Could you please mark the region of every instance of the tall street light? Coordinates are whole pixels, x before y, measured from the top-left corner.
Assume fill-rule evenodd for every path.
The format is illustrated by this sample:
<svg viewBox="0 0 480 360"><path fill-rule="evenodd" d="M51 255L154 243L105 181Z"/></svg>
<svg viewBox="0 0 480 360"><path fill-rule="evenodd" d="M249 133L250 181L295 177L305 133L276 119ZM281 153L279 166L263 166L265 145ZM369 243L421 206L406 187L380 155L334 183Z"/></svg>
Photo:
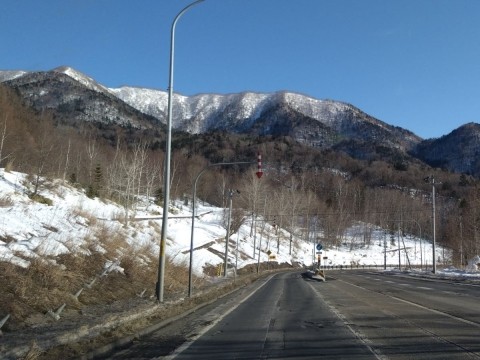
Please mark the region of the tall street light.
<svg viewBox="0 0 480 360"><path fill-rule="evenodd" d="M433 175L430 176L425 178L424 181L428 183L432 184L432 213L433 233L432 254L433 259L432 260L433 265L432 272L432 273L436 274L436 216L435 199L436 195L435 194L435 184L437 184Z"/></svg>
<svg viewBox="0 0 480 360"><path fill-rule="evenodd" d="M209 164L200 171L197 175L194 181L193 189L192 194L192 210L191 229L190 250L189 271L189 275L188 296L191 297L192 293L193 266L194 237L194 232L196 212L196 199L197 183L200 177L205 171L211 167L218 166L225 166L247 164L253 164L256 162L224 162L218 163ZM262 175L260 160L259 161L259 169L256 174L259 179Z"/></svg>
<svg viewBox="0 0 480 360"><path fill-rule="evenodd" d="M170 200L170 173L171 151L172 114L173 79L174 57L174 47L175 29L178 19L188 10L195 5L205 0L197 0L187 6L176 15L172 24L171 31L170 56L169 76L168 97L167 137L166 140L166 145L164 171L164 184L163 189L164 193L162 225L159 258L158 277L156 285L156 297L159 302L163 302L164 283L165 263L165 252L168 223L168 208Z"/></svg>
<svg viewBox="0 0 480 360"><path fill-rule="evenodd" d="M433 267L432 271L435 275L436 271L436 213L435 200L436 202L435 196L436 198L435 191L435 179L433 175L431 176L432 192L432 209L433 229L433 250L432 248L433 256Z"/></svg>
<svg viewBox="0 0 480 360"><path fill-rule="evenodd" d="M225 242L225 250L223 276L225 277L227 276L228 256L228 247L230 235L231 214L232 212L232 199L235 191L230 189L228 192L229 200L228 214L227 223L226 235Z"/></svg>

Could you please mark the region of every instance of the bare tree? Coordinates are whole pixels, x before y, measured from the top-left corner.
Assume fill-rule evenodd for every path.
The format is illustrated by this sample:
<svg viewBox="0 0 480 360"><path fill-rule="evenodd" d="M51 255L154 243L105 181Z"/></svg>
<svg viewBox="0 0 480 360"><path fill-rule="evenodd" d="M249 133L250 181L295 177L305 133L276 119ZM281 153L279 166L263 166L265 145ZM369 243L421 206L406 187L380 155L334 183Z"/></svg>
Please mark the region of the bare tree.
<svg viewBox="0 0 480 360"><path fill-rule="evenodd" d="M34 168L33 166L34 171L33 176L34 189L32 193L32 196L38 195L41 179L45 174L46 167L50 165L50 155L54 147L54 134L52 120L48 117L42 114L41 121L37 125L36 134L37 138L33 154Z"/></svg>
<svg viewBox="0 0 480 360"><path fill-rule="evenodd" d="M140 199L140 196L144 194L145 186L146 166L148 154L148 146L147 142L141 141L133 145L131 165L132 169L132 173L133 191L135 195L136 199ZM138 203L135 200L134 204ZM135 205L133 210L136 210Z"/></svg>
<svg viewBox="0 0 480 360"><path fill-rule="evenodd" d="M7 123L8 115L6 112L4 116L3 125L0 121L0 127L2 128L0 134L0 164L5 160L6 160L12 156L13 152L11 152L7 154L4 153L4 149L5 141L7 137Z"/></svg>
<svg viewBox="0 0 480 360"><path fill-rule="evenodd" d="M240 185L240 195L243 201L245 207L251 211L252 217L252 223L250 232L250 236L253 236L253 229L254 225L260 205L259 203L262 197L264 199L265 186L263 181L257 177L254 170L246 171L246 175Z"/></svg>
<svg viewBox="0 0 480 360"><path fill-rule="evenodd" d="M153 197L156 189L157 189L161 186L163 177L163 166L162 168L163 158L159 157L159 153L153 153L147 158L146 167L146 172L145 176L146 180L145 187L145 197L149 198Z"/></svg>
<svg viewBox="0 0 480 360"><path fill-rule="evenodd" d="M93 179L92 175L93 171L93 165L95 161L98 154L97 144L96 143L96 139L93 138L93 136L89 135L87 140L86 147L86 151L87 157L89 161L88 166L88 180L89 184L92 184Z"/></svg>

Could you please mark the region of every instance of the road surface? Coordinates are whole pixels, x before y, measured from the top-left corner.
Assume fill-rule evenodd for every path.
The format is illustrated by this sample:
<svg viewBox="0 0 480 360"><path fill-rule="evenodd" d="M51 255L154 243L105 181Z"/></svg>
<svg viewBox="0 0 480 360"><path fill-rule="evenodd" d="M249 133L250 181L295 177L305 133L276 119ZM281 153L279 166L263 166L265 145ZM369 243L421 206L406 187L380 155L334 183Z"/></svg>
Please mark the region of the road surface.
<svg viewBox="0 0 480 360"><path fill-rule="evenodd" d="M324 283L302 277L302 272L289 272L277 274L264 279L159 331L106 358L113 359L285 359L480 359L480 285L449 281L435 281L379 272L355 271L330 271Z"/></svg>

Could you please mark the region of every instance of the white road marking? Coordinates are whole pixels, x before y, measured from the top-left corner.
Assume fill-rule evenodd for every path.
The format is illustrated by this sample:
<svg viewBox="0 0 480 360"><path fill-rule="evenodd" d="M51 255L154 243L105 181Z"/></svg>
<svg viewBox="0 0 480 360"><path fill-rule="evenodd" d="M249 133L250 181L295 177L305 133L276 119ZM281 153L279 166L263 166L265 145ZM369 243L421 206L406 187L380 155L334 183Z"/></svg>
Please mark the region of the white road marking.
<svg viewBox="0 0 480 360"><path fill-rule="evenodd" d="M233 306L209 324L187 341L184 343L171 354L163 357L158 358L154 358L154 360L163 359L171 360L175 358L187 349L199 338L212 328L219 322L244 302L252 296L276 275L271 275L267 280L251 293L243 299L240 302Z"/></svg>

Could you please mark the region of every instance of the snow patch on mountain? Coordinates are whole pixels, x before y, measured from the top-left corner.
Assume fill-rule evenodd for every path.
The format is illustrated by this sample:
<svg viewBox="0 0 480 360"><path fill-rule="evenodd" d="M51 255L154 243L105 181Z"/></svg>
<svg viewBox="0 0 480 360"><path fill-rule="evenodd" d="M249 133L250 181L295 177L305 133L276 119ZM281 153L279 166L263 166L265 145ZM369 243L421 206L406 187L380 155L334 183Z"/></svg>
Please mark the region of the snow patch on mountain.
<svg viewBox="0 0 480 360"><path fill-rule="evenodd" d="M92 90L99 92L111 92L108 88L100 84L90 77L72 68L66 66L62 66L51 70L58 73L62 73L68 76L77 81L86 87Z"/></svg>
<svg viewBox="0 0 480 360"><path fill-rule="evenodd" d="M28 72L25 71L20 70L16 71L0 71L0 83L3 82L15 79L24 75Z"/></svg>
<svg viewBox="0 0 480 360"><path fill-rule="evenodd" d="M162 120L166 115L168 103L168 96L165 91L143 88L124 86L120 88L109 88L109 91L126 103L134 107L142 112L153 116Z"/></svg>
<svg viewBox="0 0 480 360"><path fill-rule="evenodd" d="M192 96L185 96L175 93L172 98L173 106L172 112L173 122L172 126L175 128L180 128L191 133L200 133L219 126L218 114L223 114L227 116L230 121L235 120L242 120L249 119L253 121L260 116L264 105L273 94L267 94L246 92L244 93L222 95L216 94L200 94ZM168 94L166 91L125 86L120 88L109 88L110 92L131 106L149 115L155 116L165 122L168 111Z"/></svg>
<svg viewBox="0 0 480 360"><path fill-rule="evenodd" d="M294 93L284 93L284 101L293 109L305 115L320 121L327 125L331 125L335 123L337 114L351 108L351 106L341 102L337 102L329 100L319 100L307 96Z"/></svg>

